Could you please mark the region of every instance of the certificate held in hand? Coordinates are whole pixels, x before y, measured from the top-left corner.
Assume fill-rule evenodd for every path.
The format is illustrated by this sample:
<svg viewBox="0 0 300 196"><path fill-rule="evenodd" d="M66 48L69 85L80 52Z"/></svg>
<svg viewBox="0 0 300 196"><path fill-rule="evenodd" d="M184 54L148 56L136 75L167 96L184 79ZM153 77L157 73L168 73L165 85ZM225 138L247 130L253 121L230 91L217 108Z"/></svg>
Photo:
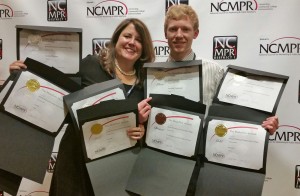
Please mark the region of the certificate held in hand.
<svg viewBox="0 0 300 196"><path fill-rule="evenodd" d="M7 148L0 148L0 154L2 158L0 161L0 168L4 170L40 183L42 183L51 155L55 138L63 126L65 121L66 114L64 109L63 96L80 89L80 86L63 73L55 69L30 58L27 58L24 63L27 65L27 69L9 77L4 88L6 92L2 99L0 117L1 124L0 131L0 142Z"/></svg>
<svg viewBox="0 0 300 196"><path fill-rule="evenodd" d="M55 27L41 26L37 26L17 25L17 58L20 59L31 58L36 60L49 66L57 69L66 74L76 74L79 70L79 64L82 57L81 53L82 37L82 29L72 28Z"/></svg>
<svg viewBox="0 0 300 196"><path fill-rule="evenodd" d="M172 95L170 94L181 96L194 101L198 102L202 101L202 60L194 60L193 61L171 62L147 63L143 66L147 69L146 88L146 97L149 97L150 94L159 94Z"/></svg>
<svg viewBox="0 0 300 196"><path fill-rule="evenodd" d="M137 105L135 101L129 100L107 100L94 105L77 110L78 120L81 133L87 170L92 184L93 190L95 195L121 195L126 194L125 187L130 172L136 159L139 148L136 140L132 140L127 134L127 129L132 128L137 126Z"/></svg>
<svg viewBox="0 0 300 196"><path fill-rule="evenodd" d="M271 114L275 114L282 94L289 77L285 76L276 74L252 69L229 65L226 73L220 85L217 93L216 98L219 102L233 104L243 106L270 113Z"/></svg>

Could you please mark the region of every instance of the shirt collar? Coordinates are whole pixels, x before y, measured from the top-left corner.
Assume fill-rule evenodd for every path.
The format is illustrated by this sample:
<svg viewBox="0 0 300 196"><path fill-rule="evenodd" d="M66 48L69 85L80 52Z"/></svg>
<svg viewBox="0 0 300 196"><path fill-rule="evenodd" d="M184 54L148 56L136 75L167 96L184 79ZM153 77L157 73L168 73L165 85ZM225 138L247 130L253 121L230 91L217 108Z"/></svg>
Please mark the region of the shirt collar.
<svg viewBox="0 0 300 196"><path fill-rule="evenodd" d="M184 57L181 61L185 61L194 60L195 54L192 50L188 55ZM167 62L175 62L175 61L169 54L168 60L167 58Z"/></svg>

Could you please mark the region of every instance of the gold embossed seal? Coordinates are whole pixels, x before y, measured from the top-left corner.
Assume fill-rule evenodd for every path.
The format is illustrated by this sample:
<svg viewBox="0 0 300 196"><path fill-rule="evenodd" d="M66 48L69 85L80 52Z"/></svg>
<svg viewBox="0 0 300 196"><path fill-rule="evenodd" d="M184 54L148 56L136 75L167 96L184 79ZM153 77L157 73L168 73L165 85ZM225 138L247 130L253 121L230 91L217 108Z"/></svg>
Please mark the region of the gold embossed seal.
<svg viewBox="0 0 300 196"><path fill-rule="evenodd" d="M28 91L34 92L40 88L40 83L35 79L31 79L26 82L26 87L30 90Z"/></svg>
<svg viewBox="0 0 300 196"><path fill-rule="evenodd" d="M92 124L91 130L92 134L100 134L101 133L103 129L103 125L98 123L97 123L93 125Z"/></svg>
<svg viewBox="0 0 300 196"><path fill-rule="evenodd" d="M41 43L42 42L42 38L41 35L37 34L30 34L28 37L28 43L32 45L37 45Z"/></svg>
<svg viewBox="0 0 300 196"><path fill-rule="evenodd" d="M157 71L154 73L154 77L158 80L159 80L163 79L166 75L166 73L162 70L158 70L160 71Z"/></svg>
<svg viewBox="0 0 300 196"><path fill-rule="evenodd" d="M215 129L215 134L220 137L224 137L227 133L227 129L228 130L223 124L220 124L216 126Z"/></svg>

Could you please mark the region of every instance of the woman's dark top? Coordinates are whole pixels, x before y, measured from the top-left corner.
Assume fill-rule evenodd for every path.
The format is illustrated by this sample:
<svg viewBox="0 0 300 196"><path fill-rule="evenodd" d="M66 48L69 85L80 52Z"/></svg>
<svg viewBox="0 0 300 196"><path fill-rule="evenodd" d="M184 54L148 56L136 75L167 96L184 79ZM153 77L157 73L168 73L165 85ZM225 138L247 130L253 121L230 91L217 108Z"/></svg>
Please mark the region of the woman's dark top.
<svg viewBox="0 0 300 196"><path fill-rule="evenodd" d="M90 196L94 195L89 177L86 169L81 141L79 134L75 130L71 122L66 129L66 131L61 141L57 158L55 168L52 179L49 196ZM97 56L88 55L81 62L79 71L79 75L81 78L81 82L83 87L113 79L113 77L105 71L100 64ZM137 104L144 98L144 94L143 89L141 89L134 87L127 99L136 100ZM124 85L126 93L132 86L130 85Z"/></svg>

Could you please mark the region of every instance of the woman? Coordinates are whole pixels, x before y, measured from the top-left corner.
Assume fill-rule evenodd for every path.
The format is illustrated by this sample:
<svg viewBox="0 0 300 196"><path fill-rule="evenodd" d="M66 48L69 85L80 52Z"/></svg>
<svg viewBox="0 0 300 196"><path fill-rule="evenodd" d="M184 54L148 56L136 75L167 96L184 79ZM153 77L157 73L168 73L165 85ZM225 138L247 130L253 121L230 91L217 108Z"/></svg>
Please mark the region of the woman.
<svg viewBox="0 0 300 196"><path fill-rule="evenodd" d="M155 57L151 37L149 31L144 23L137 19L124 19L118 26L113 33L109 47L106 52L102 51L103 55L97 56L93 55L89 55L82 60L79 71L83 87L96 83L102 82L116 78L120 79L124 85L126 92L126 97L137 101L139 112L139 126L131 128L127 131L128 136L133 139L138 140L142 138L145 132L143 123L146 121L151 108L148 102L151 98L144 99L143 84L144 79L143 64L147 62L153 62ZM61 142L50 190L50 195L76 195L80 196L87 195L93 195L93 191L89 179L84 162L82 149L80 143L80 139L76 135L71 123L67 129L65 134ZM17 69L26 68L22 61L16 61L10 65L10 71Z"/></svg>

